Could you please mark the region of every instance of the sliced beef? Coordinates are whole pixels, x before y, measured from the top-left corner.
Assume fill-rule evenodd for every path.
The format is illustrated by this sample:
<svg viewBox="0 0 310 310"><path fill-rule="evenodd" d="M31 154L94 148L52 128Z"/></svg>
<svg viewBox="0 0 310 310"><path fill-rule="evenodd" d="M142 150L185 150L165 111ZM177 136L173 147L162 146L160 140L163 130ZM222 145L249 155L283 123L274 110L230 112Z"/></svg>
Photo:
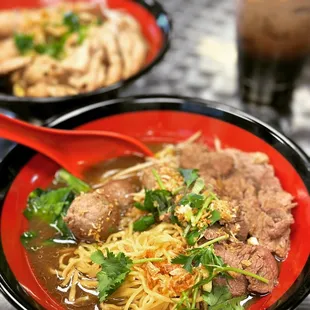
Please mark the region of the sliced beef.
<svg viewBox="0 0 310 310"><path fill-rule="evenodd" d="M117 231L120 218L120 211L118 206L112 204L103 193L98 190L97 191L83 194L75 198L70 207L64 219L69 228L77 239L94 242L93 241L105 240L113 232Z"/></svg>
<svg viewBox="0 0 310 310"><path fill-rule="evenodd" d="M206 229L204 233L204 238L208 241L217 238L226 234L224 228L219 225L216 225L216 224Z"/></svg>
<svg viewBox="0 0 310 310"><path fill-rule="evenodd" d="M239 207L239 211L235 223L229 224L228 230L231 230L239 240L243 241L247 238L248 234L257 238L259 243L280 257L285 258L289 250L290 225L294 222L291 214L291 210L295 205L293 202L293 197L282 189L279 179L275 175L273 167L269 164L269 160L266 154L260 153L248 153L233 149L226 149L219 152L210 152L205 146L198 144L187 146L181 150L180 159L181 166L185 168L196 168L200 169L200 173L207 184L212 184L213 189L220 198L236 203Z"/></svg>
<svg viewBox="0 0 310 310"><path fill-rule="evenodd" d="M228 175L232 171L234 167L234 162L231 156L221 152L214 152L208 151L207 147L203 145L199 144L195 144L184 147L181 151L180 158L180 163L181 167L186 168L194 168L199 169L200 175L207 180L208 179L216 178Z"/></svg>
<svg viewBox="0 0 310 310"><path fill-rule="evenodd" d="M243 296L247 294L248 281L247 281L246 277L240 274L236 274L234 278L228 280L224 278L218 277L214 279L215 284L221 286L228 286L230 292L233 297L239 296Z"/></svg>
<svg viewBox="0 0 310 310"><path fill-rule="evenodd" d="M236 244L220 244L215 245L215 253L222 258L225 263L232 267L243 269L263 277L269 280L268 284L262 282L251 277L239 275L228 281L232 295L236 296L242 295L247 291L263 294L273 291L272 290L276 284L277 286L278 270L278 266L273 256L270 251L263 247L244 244L242 243L238 243ZM241 291L241 284L244 279L246 279L248 283L247 287L245 291Z"/></svg>
<svg viewBox="0 0 310 310"><path fill-rule="evenodd" d="M139 191L140 187L137 182L132 178L128 178L130 179L117 180L111 181L107 183L102 187L100 188L100 192L102 192L110 202L118 206L122 209L126 209L127 208L131 205L133 204L133 197L131 194Z"/></svg>

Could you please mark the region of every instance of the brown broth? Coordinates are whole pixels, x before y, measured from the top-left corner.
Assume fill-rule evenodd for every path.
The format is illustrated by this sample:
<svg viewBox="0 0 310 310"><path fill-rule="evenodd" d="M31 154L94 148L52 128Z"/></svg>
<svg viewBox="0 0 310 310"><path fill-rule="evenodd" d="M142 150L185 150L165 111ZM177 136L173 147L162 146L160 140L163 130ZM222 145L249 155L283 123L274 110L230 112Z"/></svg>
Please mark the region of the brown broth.
<svg viewBox="0 0 310 310"><path fill-rule="evenodd" d="M60 244L55 244L53 245L45 246L33 251L28 251L28 258L32 269L35 275L43 286L50 294L53 297L68 309L76 309L83 310L98 309L98 298L94 296L82 305L70 305L66 299L67 294L64 294L60 289L59 285L61 281L57 276L51 273L49 269L58 269L59 257L64 253L68 251L74 251L78 245ZM127 168L144 161L143 158L136 156L127 156L114 159L100 163L94 166L86 172L84 178L86 182L92 185L96 184L100 182L100 176L107 171L114 169L122 169ZM35 241L34 245L38 245L42 242L55 236L55 230L49 226L44 222L37 219L33 219L29 221L29 230L38 232L38 237ZM77 290L77 297L80 297L84 293L80 290ZM60 187L57 185L51 184L50 188L55 188Z"/></svg>

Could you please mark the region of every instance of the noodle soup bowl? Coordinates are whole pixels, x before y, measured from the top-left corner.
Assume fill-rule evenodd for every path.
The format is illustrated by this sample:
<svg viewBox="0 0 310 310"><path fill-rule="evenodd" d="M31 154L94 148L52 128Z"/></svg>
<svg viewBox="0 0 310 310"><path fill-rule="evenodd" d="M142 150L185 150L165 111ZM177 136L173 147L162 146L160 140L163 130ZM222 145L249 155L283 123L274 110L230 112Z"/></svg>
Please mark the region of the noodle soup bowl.
<svg viewBox="0 0 310 310"><path fill-rule="evenodd" d="M250 152L260 151L267 154L284 189L295 197L297 205L293 210L294 222L291 228L291 248L287 258L281 265L279 283L270 294L256 300L248 309L254 310L269 309L294 309L310 292L310 262L309 257L310 241L310 201L309 197L310 181L310 167L309 158L289 139L260 121L244 113L222 104L196 99L165 96L142 96L110 100L84 107L49 121L48 126L56 128L75 129L109 130L127 134L148 143L176 143L184 140L200 130L207 145L214 146L215 137L219 139L224 147L231 147ZM22 213L25 208L28 194L37 187L45 188L50 184L55 172L59 167L49 159L21 145L17 145L4 159L0 166L1 211L0 274L0 288L5 297L18 309L65 309L46 290L43 283L36 278L30 265L26 250L21 246L20 235L28 228L28 224ZM102 157L102 161L114 157L116 150L108 150Z"/></svg>

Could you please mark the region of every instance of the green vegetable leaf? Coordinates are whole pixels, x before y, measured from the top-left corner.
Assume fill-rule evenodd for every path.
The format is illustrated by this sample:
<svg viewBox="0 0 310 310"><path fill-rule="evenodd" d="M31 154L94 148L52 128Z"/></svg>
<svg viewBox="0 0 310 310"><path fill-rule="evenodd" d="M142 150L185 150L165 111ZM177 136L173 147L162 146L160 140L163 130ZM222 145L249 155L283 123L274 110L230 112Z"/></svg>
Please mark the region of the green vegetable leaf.
<svg viewBox="0 0 310 310"><path fill-rule="evenodd" d="M55 175L55 178L57 182L62 182L66 184L76 193L87 192L91 190L91 188L88 184L76 177L71 174L67 171L63 169L61 169L57 171Z"/></svg>
<svg viewBox="0 0 310 310"><path fill-rule="evenodd" d="M79 45L82 44L85 39L87 35L88 28L86 26L82 25L81 26L78 32L78 40L77 42Z"/></svg>
<svg viewBox="0 0 310 310"><path fill-rule="evenodd" d="M180 202L181 205L185 205L189 204L191 207L192 208L196 209L200 209L202 206L204 202L205 198L203 195L196 194L192 193L189 193L182 198Z"/></svg>
<svg viewBox="0 0 310 310"><path fill-rule="evenodd" d="M136 220L133 224L133 230L136 231L144 231L146 230L155 223L155 219L154 215L145 215L147 216L142 216L140 219Z"/></svg>
<svg viewBox="0 0 310 310"><path fill-rule="evenodd" d="M94 252L93 252L91 256L91 260L95 263L99 265L103 264L106 258L105 257L102 252L103 251L98 250Z"/></svg>
<svg viewBox="0 0 310 310"><path fill-rule="evenodd" d="M61 188L54 190L49 190L45 191L39 188L38 188L29 194L26 208L24 211L24 216L29 220L34 218L38 218L43 221L47 223L57 231L61 235L60 239L65 240L75 240L74 236L67 226L62 217L65 216L69 207L75 196L74 195L70 188ZM21 237L21 241L25 246L34 239L34 235L26 232Z"/></svg>
<svg viewBox="0 0 310 310"><path fill-rule="evenodd" d="M203 298L206 303L210 306L214 306L228 300L232 297L230 292L227 286L214 286L212 290L213 291L209 293L205 292L203 295Z"/></svg>
<svg viewBox="0 0 310 310"><path fill-rule="evenodd" d="M214 253L213 245L211 245L207 247L194 248L187 251L186 255L182 254L173 259L172 262L174 264L182 264L184 269L185 269L189 272L192 272L192 267L196 267L200 265L200 264L204 266L210 273L210 275L215 267L211 267L208 265L216 265L220 267L224 267L226 266L221 258Z"/></svg>
<svg viewBox="0 0 310 310"><path fill-rule="evenodd" d="M184 169L180 168L179 171L183 177L184 179L184 181L188 188L198 177L199 177L197 169Z"/></svg>
<svg viewBox="0 0 310 310"><path fill-rule="evenodd" d="M80 23L79 16L73 12L67 12L64 14L63 21L64 25L66 25L69 29L69 31L74 32L79 30L80 28Z"/></svg>
<svg viewBox="0 0 310 310"><path fill-rule="evenodd" d="M185 238L188 244L192 246L196 244L199 239L199 238L201 234L198 230L193 230L186 234Z"/></svg>
<svg viewBox="0 0 310 310"><path fill-rule="evenodd" d="M124 281L131 269L130 269L133 263L131 259L127 257L124 253L118 253L117 255L107 250L107 254L105 257L99 249L91 255L92 262L99 264L101 267L101 271L97 275L99 296L100 302L102 302L119 287Z"/></svg>
<svg viewBox="0 0 310 310"><path fill-rule="evenodd" d="M29 220L36 216L48 223L54 223L60 215L64 215L74 198L74 195L70 188L60 188L55 190L45 191L39 188L30 193L27 203L27 207L24 212L25 217Z"/></svg>
<svg viewBox="0 0 310 310"><path fill-rule="evenodd" d="M193 259L196 257L192 256L188 256L181 254L173 259L172 259L171 263L174 264L179 264L183 265L183 268L187 271L191 273L193 269L192 267Z"/></svg>
<svg viewBox="0 0 310 310"><path fill-rule="evenodd" d="M221 309L230 310L244 310L245 308L240 304L242 300L243 300L247 297L245 296L242 296L238 297L232 298L223 302L210 307L207 309L214 310L223 310Z"/></svg>
<svg viewBox="0 0 310 310"><path fill-rule="evenodd" d="M163 214L167 212L171 204L172 193L166 190L149 190L145 189L145 195L144 204L135 204L136 207L141 210L150 212L155 213L153 212L158 212L159 215Z"/></svg>
<svg viewBox="0 0 310 310"><path fill-rule="evenodd" d="M201 255L200 260L202 265L211 273L213 272L214 267L210 267L210 265L214 265L217 266L222 267L226 266L223 261L221 257L216 255L214 251L213 245L210 246L202 249L204 250L200 252Z"/></svg>
<svg viewBox="0 0 310 310"><path fill-rule="evenodd" d="M221 219L221 215L219 211L215 210L213 210L211 214L211 219L210 217L211 222L210 225L212 225Z"/></svg>
<svg viewBox="0 0 310 310"><path fill-rule="evenodd" d="M33 48L33 36L31 35L24 34L20 33L16 33L14 36L14 41L17 48L20 52L20 53L24 54L25 53Z"/></svg>
<svg viewBox="0 0 310 310"><path fill-rule="evenodd" d="M25 248L27 248L30 242L38 236L37 232L33 231L27 231L22 234L20 238L21 242Z"/></svg>

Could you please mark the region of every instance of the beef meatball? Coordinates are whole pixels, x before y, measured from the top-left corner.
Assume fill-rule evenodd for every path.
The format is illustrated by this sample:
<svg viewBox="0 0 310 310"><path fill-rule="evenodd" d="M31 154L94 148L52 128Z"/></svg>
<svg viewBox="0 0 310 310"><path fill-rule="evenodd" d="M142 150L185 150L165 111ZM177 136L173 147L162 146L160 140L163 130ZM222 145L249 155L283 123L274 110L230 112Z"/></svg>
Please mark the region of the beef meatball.
<svg viewBox="0 0 310 310"><path fill-rule="evenodd" d="M67 214L64 218L64 220L76 238L81 240L93 242L94 241L104 241L113 232L117 231L120 219L120 212L119 207L115 204L111 203L104 193L99 190L92 192L83 194L75 198L68 210Z"/></svg>
<svg viewBox="0 0 310 310"><path fill-rule="evenodd" d="M118 206L122 209L126 209L127 208L133 203L133 198L131 194L135 192L139 191L139 187L135 181L134 179L125 179L123 180L119 180L111 181L106 184L102 187L100 188L100 192L102 192L110 202Z"/></svg>

